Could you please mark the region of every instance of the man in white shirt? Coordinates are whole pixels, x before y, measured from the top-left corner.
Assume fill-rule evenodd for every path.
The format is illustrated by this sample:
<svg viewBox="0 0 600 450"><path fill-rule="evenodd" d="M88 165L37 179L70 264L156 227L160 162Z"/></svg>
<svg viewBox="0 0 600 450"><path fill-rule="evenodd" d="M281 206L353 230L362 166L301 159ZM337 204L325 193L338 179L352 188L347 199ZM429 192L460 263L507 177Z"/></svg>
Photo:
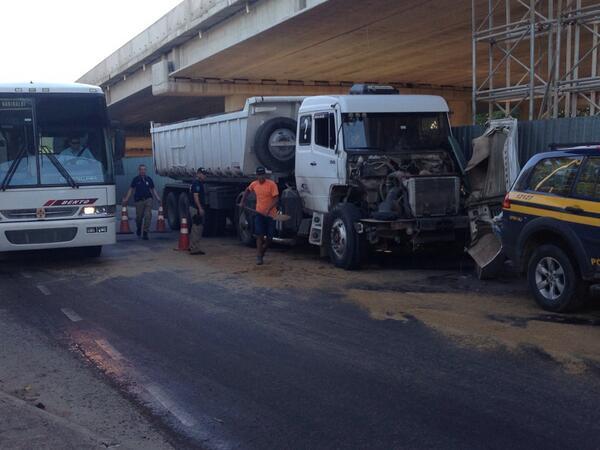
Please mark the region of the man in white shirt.
<svg viewBox="0 0 600 450"><path fill-rule="evenodd" d="M86 147L82 149L80 138L74 137L69 142L70 146L61 151L60 156L84 157L83 158L95 159L90 149Z"/></svg>

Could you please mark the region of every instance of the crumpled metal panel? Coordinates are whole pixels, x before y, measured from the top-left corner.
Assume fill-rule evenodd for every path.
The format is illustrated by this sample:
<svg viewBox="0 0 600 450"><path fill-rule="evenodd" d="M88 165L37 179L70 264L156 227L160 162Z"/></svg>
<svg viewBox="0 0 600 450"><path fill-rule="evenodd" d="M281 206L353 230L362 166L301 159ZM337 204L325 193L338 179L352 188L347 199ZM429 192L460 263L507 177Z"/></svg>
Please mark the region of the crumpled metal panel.
<svg viewBox="0 0 600 450"><path fill-rule="evenodd" d="M519 121L517 138L519 162L522 167L534 154L550 151L551 144L560 144L600 142L600 117L588 117L564 118L547 120ZM453 128L453 135L461 145L467 160L471 159L472 149L472 140L482 135L486 128L480 125L457 127Z"/></svg>

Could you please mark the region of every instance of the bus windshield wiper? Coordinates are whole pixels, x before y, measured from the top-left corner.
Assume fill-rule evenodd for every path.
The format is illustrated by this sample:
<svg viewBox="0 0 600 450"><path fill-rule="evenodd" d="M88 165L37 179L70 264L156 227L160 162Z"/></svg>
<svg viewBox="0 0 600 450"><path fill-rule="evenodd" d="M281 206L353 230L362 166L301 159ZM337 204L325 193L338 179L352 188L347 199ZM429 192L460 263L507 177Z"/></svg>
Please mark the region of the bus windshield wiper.
<svg viewBox="0 0 600 450"><path fill-rule="evenodd" d="M53 153L48 153L43 156L47 156L50 161L56 168L63 177L69 184L73 188L79 188L79 186L76 182L64 167L58 160Z"/></svg>
<svg viewBox="0 0 600 450"><path fill-rule="evenodd" d="M26 151L26 147L22 147L17 156L13 161L10 166L5 177L0 186L0 190L5 191L12 179L15 173L18 166L23 158L27 152Z"/></svg>

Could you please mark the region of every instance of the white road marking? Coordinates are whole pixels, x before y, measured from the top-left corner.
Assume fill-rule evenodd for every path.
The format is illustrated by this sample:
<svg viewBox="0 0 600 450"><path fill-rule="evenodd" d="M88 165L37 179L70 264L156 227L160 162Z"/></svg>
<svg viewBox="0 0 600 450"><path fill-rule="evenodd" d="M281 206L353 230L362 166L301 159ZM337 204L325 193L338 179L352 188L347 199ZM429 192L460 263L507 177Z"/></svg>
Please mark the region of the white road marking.
<svg viewBox="0 0 600 450"><path fill-rule="evenodd" d="M95 340L95 343L106 353L113 359L116 360L123 360L125 359L123 355L110 344L107 340L103 339L98 339L100 340Z"/></svg>
<svg viewBox="0 0 600 450"><path fill-rule="evenodd" d="M168 396L161 387L155 384L150 384L145 387L148 392L166 409L174 416L184 425L187 427L191 427L195 425L195 421L193 417L181 408L170 398Z"/></svg>
<svg viewBox="0 0 600 450"><path fill-rule="evenodd" d="M81 316L80 316L73 310L69 308L61 308L61 310L70 320L74 322L78 322L83 320Z"/></svg>
<svg viewBox="0 0 600 450"><path fill-rule="evenodd" d="M27 272L21 272L21 274L24 278L31 279L33 277L32 274L31 274Z"/></svg>
<svg viewBox="0 0 600 450"><path fill-rule="evenodd" d="M49 289L46 286L42 285L37 285L38 290L43 293L43 294L47 296L51 295L51 293Z"/></svg>

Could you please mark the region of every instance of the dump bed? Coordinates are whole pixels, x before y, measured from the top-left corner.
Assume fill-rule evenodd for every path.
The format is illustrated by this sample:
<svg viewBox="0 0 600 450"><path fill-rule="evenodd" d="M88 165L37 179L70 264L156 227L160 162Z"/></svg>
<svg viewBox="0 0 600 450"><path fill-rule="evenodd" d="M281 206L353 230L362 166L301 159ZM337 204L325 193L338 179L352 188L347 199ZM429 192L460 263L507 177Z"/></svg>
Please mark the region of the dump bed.
<svg viewBox="0 0 600 450"><path fill-rule="evenodd" d="M248 99L242 111L199 119L189 120L172 124L152 124L151 129L153 151L155 167L158 174L178 179L185 179L193 177L197 168L204 167L211 175L223 177L235 177L252 175L260 164L254 149L256 135L262 125L268 121L280 117L296 120L298 110L304 97L254 97Z"/></svg>

